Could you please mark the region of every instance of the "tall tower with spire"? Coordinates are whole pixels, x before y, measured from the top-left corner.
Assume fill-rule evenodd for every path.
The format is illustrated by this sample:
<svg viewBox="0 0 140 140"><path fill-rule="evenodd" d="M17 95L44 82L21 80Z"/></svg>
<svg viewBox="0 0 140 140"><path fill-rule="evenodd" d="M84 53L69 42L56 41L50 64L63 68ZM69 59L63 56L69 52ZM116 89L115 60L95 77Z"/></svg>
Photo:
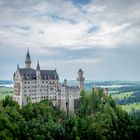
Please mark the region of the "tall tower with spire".
<svg viewBox="0 0 140 140"><path fill-rule="evenodd" d="M26 55L25 64L25 68L31 68L31 62L29 50L28 48Z"/></svg>
<svg viewBox="0 0 140 140"><path fill-rule="evenodd" d="M77 80L77 84L80 90L83 90L84 88L84 82L85 78L83 76L83 71L80 69L79 68Z"/></svg>

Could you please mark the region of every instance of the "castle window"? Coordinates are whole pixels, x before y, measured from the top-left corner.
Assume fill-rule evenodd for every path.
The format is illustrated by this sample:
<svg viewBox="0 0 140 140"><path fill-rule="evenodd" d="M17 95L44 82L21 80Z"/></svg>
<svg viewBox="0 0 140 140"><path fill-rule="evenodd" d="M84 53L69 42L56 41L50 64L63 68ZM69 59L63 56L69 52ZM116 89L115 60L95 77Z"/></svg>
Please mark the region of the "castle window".
<svg viewBox="0 0 140 140"><path fill-rule="evenodd" d="M50 88L50 91L53 91L53 88Z"/></svg>

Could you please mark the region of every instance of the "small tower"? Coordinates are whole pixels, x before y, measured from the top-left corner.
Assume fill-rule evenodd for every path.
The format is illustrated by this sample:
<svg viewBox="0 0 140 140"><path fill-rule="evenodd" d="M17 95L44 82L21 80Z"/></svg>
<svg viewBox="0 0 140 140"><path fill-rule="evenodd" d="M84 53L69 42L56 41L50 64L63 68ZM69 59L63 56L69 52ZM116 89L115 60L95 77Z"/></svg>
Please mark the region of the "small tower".
<svg viewBox="0 0 140 140"><path fill-rule="evenodd" d="M36 70L40 71L40 66L39 61L38 59L37 66Z"/></svg>
<svg viewBox="0 0 140 140"><path fill-rule="evenodd" d="M77 84L79 89L82 90L84 89L84 82L85 78L83 76L83 71L80 69L79 68L77 80Z"/></svg>
<svg viewBox="0 0 140 140"><path fill-rule="evenodd" d="M19 70L19 63L17 66L17 70Z"/></svg>
<svg viewBox="0 0 140 140"><path fill-rule="evenodd" d="M28 48L25 61L25 68L31 68L31 62L29 50Z"/></svg>
<svg viewBox="0 0 140 140"><path fill-rule="evenodd" d="M67 81L68 80L64 79L64 84L65 88L67 85Z"/></svg>
<svg viewBox="0 0 140 140"><path fill-rule="evenodd" d="M36 69L36 75L37 79L41 79L40 67L39 62L40 61L38 61Z"/></svg>

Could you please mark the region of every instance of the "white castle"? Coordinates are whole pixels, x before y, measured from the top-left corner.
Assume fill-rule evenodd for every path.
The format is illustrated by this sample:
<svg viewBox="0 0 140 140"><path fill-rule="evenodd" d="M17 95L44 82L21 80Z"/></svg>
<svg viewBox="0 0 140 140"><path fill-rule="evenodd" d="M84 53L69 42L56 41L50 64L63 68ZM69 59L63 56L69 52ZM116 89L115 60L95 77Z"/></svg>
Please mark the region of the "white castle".
<svg viewBox="0 0 140 140"><path fill-rule="evenodd" d="M13 99L18 102L20 106L22 106L28 104L26 103L30 101L33 103L39 102L43 100L47 99L51 100L54 106L58 106L59 107L65 111L72 112L74 112L75 104L75 103L80 96L80 91L84 89L84 82L85 78L83 76L83 72L80 68L79 72L78 70L77 85L73 86L69 86L67 83L67 80L65 79L63 84L62 85L59 81L59 76L56 70L41 70L40 68L39 61L38 61L36 69L31 68L31 60L29 50L28 50L26 55L25 64L25 68L19 68L19 66L17 66L17 69L13 76L14 84L14 94Z"/></svg>

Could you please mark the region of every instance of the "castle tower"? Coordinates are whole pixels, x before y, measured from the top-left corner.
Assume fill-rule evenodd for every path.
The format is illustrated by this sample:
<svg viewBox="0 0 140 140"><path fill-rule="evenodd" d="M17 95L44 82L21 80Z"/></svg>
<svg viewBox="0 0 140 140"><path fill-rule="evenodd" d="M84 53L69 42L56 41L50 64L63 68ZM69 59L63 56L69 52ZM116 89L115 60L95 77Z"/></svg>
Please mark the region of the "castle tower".
<svg viewBox="0 0 140 140"><path fill-rule="evenodd" d="M83 71L80 69L79 68L77 80L77 84L79 89L82 90L84 89L84 82L85 78L83 76Z"/></svg>
<svg viewBox="0 0 140 140"><path fill-rule="evenodd" d="M25 68L31 68L31 62L29 50L27 50L27 52L25 62Z"/></svg>

